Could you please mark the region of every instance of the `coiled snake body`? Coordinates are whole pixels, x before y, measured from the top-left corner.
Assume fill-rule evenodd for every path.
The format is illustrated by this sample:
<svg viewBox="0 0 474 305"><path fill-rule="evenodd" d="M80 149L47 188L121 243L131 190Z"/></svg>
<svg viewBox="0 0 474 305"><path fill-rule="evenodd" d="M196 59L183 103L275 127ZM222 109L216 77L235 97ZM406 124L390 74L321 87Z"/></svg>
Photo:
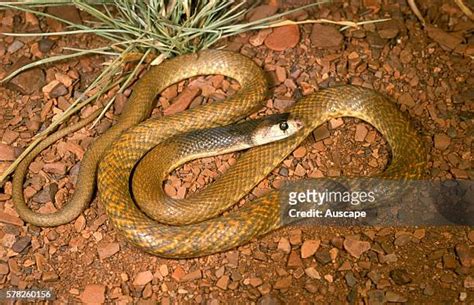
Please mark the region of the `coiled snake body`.
<svg viewBox="0 0 474 305"><path fill-rule="evenodd" d="M253 61L239 54L225 51L209 50L196 54L184 55L164 62L152 68L138 81L118 123L98 140L87 153L82 162L75 194L71 202L55 214L45 215L34 213L24 204L22 185L26 169L33 156L28 158L19 166L14 179L14 201L21 217L27 221L40 226L53 226L70 221L79 215L92 198L96 164L100 161L98 173L98 195L113 225L132 243L150 253L160 256L178 258L202 256L229 249L245 243L280 226L280 207L278 191L274 191L222 216L218 215L237 202L265 177L317 127L331 118L347 116L360 118L377 128L386 138L392 150L392 161L380 176L390 178L412 179L421 177L424 171L426 156L424 147L414 128L394 104L383 96L371 90L352 86L343 86L322 90L301 99L290 110L290 116L301 120L304 126L296 135L281 141L253 148L241 155L237 163L215 182L191 198L184 200L173 200L164 196L160 185L166 173L153 170L142 171L153 164L168 171L174 167L163 162L179 162L166 156L174 153L174 149L167 148L165 143L170 142L179 134L196 130L230 124L246 116L262 106L260 102L267 96L267 83L262 71ZM178 114L157 119L151 119L136 125L150 115L153 101L157 94L170 85L193 76L205 74L221 74L236 79L242 88L226 101L207 104ZM137 161L154 148L138 165L132 184L134 188L143 187L145 195L149 192L154 193L158 199L151 213L160 223L146 216L134 202L129 188L131 175L135 168ZM32 152L32 156L53 141L48 140L39 148Z"/></svg>

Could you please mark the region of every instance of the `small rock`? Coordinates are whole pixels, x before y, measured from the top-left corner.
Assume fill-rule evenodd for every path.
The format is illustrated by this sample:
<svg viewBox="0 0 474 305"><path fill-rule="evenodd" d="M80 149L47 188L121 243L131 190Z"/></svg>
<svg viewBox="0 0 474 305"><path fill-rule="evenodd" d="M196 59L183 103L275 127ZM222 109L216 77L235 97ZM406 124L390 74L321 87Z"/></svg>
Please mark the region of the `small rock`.
<svg viewBox="0 0 474 305"><path fill-rule="evenodd" d="M346 272L345 278L344 276L346 282L349 287L352 287L357 284L357 280L354 276L352 272L348 272L347 274Z"/></svg>
<svg viewBox="0 0 474 305"><path fill-rule="evenodd" d="M408 93L404 93L399 97L398 101L402 104L405 105L410 108L414 106L415 106L415 102L411 95Z"/></svg>
<svg viewBox="0 0 474 305"><path fill-rule="evenodd" d="M273 106L277 109L283 111L288 108L294 104L295 104L295 101L290 99L275 99L273 103Z"/></svg>
<svg viewBox="0 0 474 305"><path fill-rule="evenodd" d="M142 297L145 299L147 299L151 297L153 293L152 286L151 284L147 284L144 288L142 292Z"/></svg>
<svg viewBox="0 0 474 305"><path fill-rule="evenodd" d="M226 257L228 261L228 266L230 267L234 267L234 268L238 267L239 261L239 252L237 251L231 251L226 253Z"/></svg>
<svg viewBox="0 0 474 305"><path fill-rule="evenodd" d="M53 174L63 175L66 174L66 164L61 162L56 162L52 163L48 163L44 165L43 169L47 172Z"/></svg>
<svg viewBox="0 0 474 305"><path fill-rule="evenodd" d="M35 256L35 260L36 266L38 270L38 271L42 272L46 270L47 265L47 261L45 257L39 253L35 253L34 256Z"/></svg>
<svg viewBox="0 0 474 305"><path fill-rule="evenodd" d="M221 289L223 290L227 290L230 279L228 275L223 275L223 276L219 278L220 279L216 282L216 286Z"/></svg>
<svg viewBox="0 0 474 305"><path fill-rule="evenodd" d="M385 294L385 298L387 302L404 303L408 301L408 299L401 295L395 292L391 291L387 291Z"/></svg>
<svg viewBox="0 0 474 305"><path fill-rule="evenodd" d="M58 83L57 85L53 87L50 93L49 92L50 97L55 98L66 95L68 93L68 89L61 83Z"/></svg>
<svg viewBox="0 0 474 305"><path fill-rule="evenodd" d="M330 133L326 125L327 124L324 124L317 128L313 131L313 135L315 139L315 141L319 141L328 138L330 135Z"/></svg>
<svg viewBox="0 0 474 305"><path fill-rule="evenodd" d="M145 286L145 285L153 280L153 275L151 271L147 270L148 271L139 272L136 276L133 282L133 285L136 286Z"/></svg>
<svg viewBox="0 0 474 305"><path fill-rule="evenodd" d="M193 281L194 280L201 279L202 277L202 273L200 269L198 269L185 275L181 278L181 282Z"/></svg>
<svg viewBox="0 0 474 305"><path fill-rule="evenodd" d="M3 142L7 144L12 144L20 135L18 132L8 129L6 130L5 130L3 134L2 141Z"/></svg>
<svg viewBox="0 0 474 305"><path fill-rule="evenodd" d="M384 255L380 257L380 262L383 263L393 263L399 260L396 254L394 253L389 253L391 254Z"/></svg>
<svg viewBox="0 0 474 305"><path fill-rule="evenodd" d="M401 51L400 56L400 61L405 64L406 64L410 63L413 57L413 56L410 50L405 49Z"/></svg>
<svg viewBox="0 0 474 305"><path fill-rule="evenodd" d="M175 270L173 272L171 276L175 281L180 282L182 278L185 274L185 272L181 266L177 266Z"/></svg>
<svg viewBox="0 0 474 305"><path fill-rule="evenodd" d="M288 276L281 279L277 280L273 287L275 288L273 289L286 289L290 287L292 282L292 277L290 276Z"/></svg>
<svg viewBox="0 0 474 305"><path fill-rule="evenodd" d="M196 96L197 96L201 93L201 89L200 89L196 87L189 88L191 87L186 87L174 100L172 104L167 108L163 111L165 115L169 115L177 113L183 111L188 108L188 107Z"/></svg>
<svg viewBox="0 0 474 305"><path fill-rule="evenodd" d="M25 237L21 237L15 241L15 242L12 246L12 250L15 252L20 253L24 250L31 245L31 237L29 236L23 236Z"/></svg>
<svg viewBox="0 0 474 305"><path fill-rule="evenodd" d="M281 300L278 296L271 294L267 294L260 298L257 304L260 305L281 305L285 304L285 302Z"/></svg>
<svg viewBox="0 0 474 305"><path fill-rule="evenodd" d="M161 266L160 264L159 270L160 274L164 277L165 277L169 274L169 270L167 265L163 264Z"/></svg>
<svg viewBox="0 0 474 305"><path fill-rule="evenodd" d="M372 290L367 293L369 299L369 303L367 304L374 305L381 305L385 303L385 296L383 291L381 290Z"/></svg>
<svg viewBox="0 0 474 305"><path fill-rule="evenodd" d="M468 234L468 237L471 242L474 243L474 230L470 230Z"/></svg>
<svg viewBox="0 0 474 305"><path fill-rule="evenodd" d="M318 286L313 283L306 283L304 287L308 292L313 293L313 294L318 292Z"/></svg>
<svg viewBox="0 0 474 305"><path fill-rule="evenodd" d="M303 244L302 243L302 231L299 229L294 229L296 230L292 230L289 234L289 240L290 244L295 246Z"/></svg>
<svg viewBox="0 0 474 305"><path fill-rule="evenodd" d="M305 147L303 146L298 147L293 153L293 156L296 158L302 158L306 155L307 151Z"/></svg>
<svg viewBox="0 0 474 305"><path fill-rule="evenodd" d="M42 276L42 280L46 282L51 282L56 281L60 278L59 277L56 273L52 271L47 271L49 272L44 272Z"/></svg>
<svg viewBox="0 0 474 305"><path fill-rule="evenodd" d="M426 230L424 229L418 229L414 231L413 234L414 237L420 240L424 238L426 233Z"/></svg>
<svg viewBox="0 0 474 305"><path fill-rule="evenodd" d="M357 258L359 258L364 252L368 251L371 247L370 243L365 241L360 241L352 239L345 239L344 242L344 248L348 253Z"/></svg>
<svg viewBox="0 0 474 305"><path fill-rule="evenodd" d="M248 21L251 22L265 18L273 15L277 12L278 8L277 6L271 5L261 5L256 7L249 12L247 16Z"/></svg>
<svg viewBox="0 0 474 305"><path fill-rule="evenodd" d="M82 215L81 215L75 220L74 225L74 227L76 231L76 232L80 232L85 228L86 222L85 217Z"/></svg>
<svg viewBox="0 0 474 305"><path fill-rule="evenodd" d="M368 129L363 125L362 124L358 124L356 127L355 137L355 141L362 142L364 141L368 133Z"/></svg>
<svg viewBox="0 0 474 305"><path fill-rule="evenodd" d="M444 150L449 146L451 141L450 137L445 134L436 134L434 137L434 144L435 148L442 150Z"/></svg>
<svg viewBox="0 0 474 305"><path fill-rule="evenodd" d="M250 277L249 281L248 281L251 286L256 287L257 287L263 284L263 280L259 278L255 277L251 278Z"/></svg>
<svg viewBox="0 0 474 305"><path fill-rule="evenodd" d="M347 271L352 269L352 267L349 261L344 261L338 269L338 271Z"/></svg>
<svg viewBox="0 0 474 305"><path fill-rule="evenodd" d="M402 246L407 245L411 240L412 242L412 236L409 234L402 234L396 238L394 242L394 245L398 246Z"/></svg>
<svg viewBox="0 0 474 305"><path fill-rule="evenodd" d="M432 286L430 285L426 285L426 286L423 291L424 294L430 296L434 295L434 291L435 292Z"/></svg>
<svg viewBox="0 0 474 305"><path fill-rule="evenodd" d="M464 281L463 286L464 284L464 288L468 288L469 289L474 288L474 278L471 276L467 276Z"/></svg>
<svg viewBox="0 0 474 305"><path fill-rule="evenodd" d="M305 240L301 248L301 257L303 258L307 258L315 254L318 249L320 245L321 240Z"/></svg>
<svg viewBox="0 0 474 305"><path fill-rule="evenodd" d="M46 38L44 38L39 41L39 50L43 53L47 53L53 47L54 43L55 42L51 40Z"/></svg>
<svg viewBox="0 0 474 305"><path fill-rule="evenodd" d="M9 273L9 269L8 264L4 263L0 263L0 275L5 275Z"/></svg>
<svg viewBox="0 0 474 305"><path fill-rule="evenodd" d="M161 92L161 96L165 97L169 100L170 100L174 98L178 95L178 85L176 84L170 86Z"/></svg>
<svg viewBox="0 0 474 305"><path fill-rule="evenodd" d="M52 15L76 24L82 24L82 20L78 10L75 6L69 5L61 5L59 6L50 6L47 8L47 12Z"/></svg>
<svg viewBox="0 0 474 305"><path fill-rule="evenodd" d="M85 303L94 304L103 304L105 301L105 291L106 287L104 285L96 284L90 284L86 286L84 290L80 296L81 301Z"/></svg>
<svg viewBox="0 0 474 305"><path fill-rule="evenodd" d="M371 47L376 49L380 49L384 47L386 41L380 37L378 33L376 32L368 32L367 35L367 40Z"/></svg>
<svg viewBox="0 0 474 305"><path fill-rule="evenodd" d="M331 262L332 260L329 252L325 250L324 251L320 251L315 254L315 257L318 262L323 265L325 265Z"/></svg>
<svg viewBox="0 0 474 305"><path fill-rule="evenodd" d="M432 26L427 25L425 28L429 37L438 43L442 46L448 49L454 49L459 45L462 43L463 39L462 37L456 35L452 35L447 33L440 29Z"/></svg>
<svg viewBox="0 0 474 305"><path fill-rule="evenodd" d="M454 283L455 279L455 278L454 274L450 273L446 273L448 274L442 274L440 277L440 281L446 283Z"/></svg>
<svg viewBox="0 0 474 305"><path fill-rule="evenodd" d="M334 280L333 276L329 274L328 274L324 276L324 278L328 283L332 283Z"/></svg>
<svg viewBox="0 0 474 305"><path fill-rule="evenodd" d="M264 42L267 47L272 50L277 51L282 51L291 48L295 47L298 43L300 39L300 33L298 25L287 25L275 28L274 28L272 33L268 35Z"/></svg>
<svg viewBox="0 0 474 305"><path fill-rule="evenodd" d="M344 125L344 122L343 118L334 118L329 121L331 129L335 129L343 125Z"/></svg>
<svg viewBox="0 0 474 305"><path fill-rule="evenodd" d="M377 24L378 32L381 38L384 39L391 39L396 38L399 32L399 29L397 21L392 19L387 21L383 22Z"/></svg>
<svg viewBox="0 0 474 305"><path fill-rule="evenodd" d="M457 266L457 262L455 256L451 254L447 254L443 255L443 262L444 268L449 269L455 269Z"/></svg>
<svg viewBox="0 0 474 305"><path fill-rule="evenodd" d="M253 46L255 47L260 46L264 43L265 39L272 33L272 29L264 29L259 31L254 35L249 38L249 43Z"/></svg>
<svg viewBox="0 0 474 305"><path fill-rule="evenodd" d="M34 69L29 69L21 73L8 82L9 87L15 90L17 90L24 94L31 94L36 91L40 89L44 86L45 82L45 74L41 69L37 68L32 68ZM27 64L31 62L27 57L22 57L11 67L11 71L18 69Z"/></svg>
<svg viewBox="0 0 474 305"><path fill-rule="evenodd" d="M120 250L120 245L117 243L100 243L97 247L98 254L100 259L102 260L106 258L110 257L116 253Z"/></svg>
<svg viewBox="0 0 474 305"><path fill-rule="evenodd" d="M455 248L456 253L460 261L462 266L467 267L469 267L474 266L474 258L468 246L463 244L457 244Z"/></svg>
<svg viewBox="0 0 474 305"><path fill-rule="evenodd" d="M467 298L467 293L465 292L461 292L459 295L459 301L464 302Z"/></svg>
<svg viewBox="0 0 474 305"><path fill-rule="evenodd" d="M398 285L404 285L410 283L412 280L410 276L406 270L404 269L394 269L390 271L390 276L394 282Z"/></svg>
<svg viewBox="0 0 474 305"><path fill-rule="evenodd" d="M277 66L275 69L276 77L277 75L277 80L281 83L285 81L286 79L286 72L285 68L281 67L282 66Z"/></svg>
<svg viewBox="0 0 474 305"><path fill-rule="evenodd" d="M24 43L18 40L14 40L13 43L11 43L7 50L10 54L14 53L19 50L24 46Z"/></svg>
<svg viewBox="0 0 474 305"><path fill-rule="evenodd" d="M267 283L265 283L263 284L258 287L259 292L263 295L269 294L272 290L272 288L271 284Z"/></svg>
<svg viewBox="0 0 474 305"><path fill-rule="evenodd" d="M321 279L321 277L318 271L313 267L309 267L304 270L304 271L307 276L313 279Z"/></svg>
<svg viewBox="0 0 474 305"><path fill-rule="evenodd" d="M335 27L318 24L314 24L312 28L311 37L310 35L311 42L314 47L321 48L327 48L336 47L340 46L343 40L343 36Z"/></svg>
<svg viewBox="0 0 474 305"><path fill-rule="evenodd" d="M15 158L15 151L13 147L12 146L1 143L0 144L0 161L13 161Z"/></svg>
<svg viewBox="0 0 474 305"><path fill-rule="evenodd" d="M293 268L300 267L303 265L302 261L300 257L296 251L291 251L291 252L288 259L287 265L289 268Z"/></svg>
<svg viewBox="0 0 474 305"><path fill-rule="evenodd" d="M51 201L51 196L50 198L49 191L46 189L44 189L34 195L33 198L34 201L40 203L45 204L50 201Z"/></svg>
<svg viewBox="0 0 474 305"><path fill-rule="evenodd" d="M282 237L278 243L278 250L280 250L288 254L289 253L291 252L291 247L290 243L287 238L283 237Z"/></svg>

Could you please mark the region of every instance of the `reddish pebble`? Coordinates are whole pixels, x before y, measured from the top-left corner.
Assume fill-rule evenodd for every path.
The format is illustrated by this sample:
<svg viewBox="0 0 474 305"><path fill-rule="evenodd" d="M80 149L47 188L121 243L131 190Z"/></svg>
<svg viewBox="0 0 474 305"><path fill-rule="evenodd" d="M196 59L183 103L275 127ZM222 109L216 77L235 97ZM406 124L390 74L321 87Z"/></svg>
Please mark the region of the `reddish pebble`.
<svg viewBox="0 0 474 305"><path fill-rule="evenodd" d="M434 147L440 150L444 150L450 145L451 141L451 139L445 134L436 134L434 137Z"/></svg>
<svg viewBox="0 0 474 305"><path fill-rule="evenodd" d="M303 264L302 261L300 257L296 251L292 251L289 256L287 266L290 268L300 267L304 265Z"/></svg>
<svg viewBox="0 0 474 305"><path fill-rule="evenodd" d="M275 289L286 289L290 287L292 282L292 278L293 277L290 276L277 280L274 286Z"/></svg>
<svg viewBox="0 0 474 305"><path fill-rule="evenodd" d="M278 244L278 249L286 253L290 253L291 249L291 246L287 238L281 238Z"/></svg>
<svg viewBox="0 0 474 305"><path fill-rule="evenodd" d="M4 212L0 212L0 222L14 225L19 226L23 226L23 221L17 216L11 215Z"/></svg>
<svg viewBox="0 0 474 305"><path fill-rule="evenodd" d="M100 259L102 260L111 256L118 252L120 249L120 247L118 243L103 243L98 245L98 254Z"/></svg>
<svg viewBox="0 0 474 305"><path fill-rule="evenodd" d="M359 258L364 252L368 251L371 247L370 243L365 241L361 241L352 239L345 239L344 243L343 244L346 251L353 256L357 258Z"/></svg>
<svg viewBox="0 0 474 305"><path fill-rule="evenodd" d="M362 124L358 124L356 127L355 140L359 142L360 142L364 141L368 133L368 129L363 125Z"/></svg>
<svg viewBox="0 0 474 305"><path fill-rule="evenodd" d="M0 143L0 161L12 161L15 159L15 155L14 148L11 146L4 144Z"/></svg>
<svg viewBox="0 0 474 305"><path fill-rule="evenodd" d="M183 111L188 108L188 107L196 96L198 96L201 92L202 91L198 88L186 88L175 100L172 105L165 109L164 112L165 115L169 115L177 113Z"/></svg>
<svg viewBox="0 0 474 305"><path fill-rule="evenodd" d="M219 288L223 290L227 290L227 289L230 279L228 275L224 275L216 282L216 286Z"/></svg>
<svg viewBox="0 0 474 305"><path fill-rule="evenodd" d="M250 22L265 18L273 15L277 12L278 8L277 6L269 5L260 5L251 10L248 14L247 17L249 21Z"/></svg>
<svg viewBox="0 0 474 305"><path fill-rule="evenodd" d="M133 282L133 285L136 286L143 286L152 281L153 279L153 275L149 270L138 273Z"/></svg>
<svg viewBox="0 0 474 305"><path fill-rule="evenodd" d="M58 162L54 162L56 163L49 163L45 164L43 168L46 172L54 174L64 175L66 172L66 166L64 163Z"/></svg>
<svg viewBox="0 0 474 305"><path fill-rule="evenodd" d="M282 51L291 48L295 47L298 43L300 39L300 33L298 25L289 25L276 28L273 31L265 40L265 45L270 49L276 51Z"/></svg>
<svg viewBox="0 0 474 305"><path fill-rule="evenodd" d="M184 277L185 273L185 272L181 266L178 266L174 271L171 276L175 281L180 282L183 277Z"/></svg>
<svg viewBox="0 0 474 305"><path fill-rule="evenodd" d="M106 289L104 285L96 284L90 284L85 287L85 288L80 297L80 298L83 303L90 304L103 304L105 301L105 289Z"/></svg>
<svg viewBox="0 0 474 305"><path fill-rule="evenodd" d="M305 156L307 151L305 147L301 146L299 147L293 152L293 156L296 158L301 158Z"/></svg>
<svg viewBox="0 0 474 305"><path fill-rule="evenodd" d="M184 282L196 280L202 278L202 274L201 270L198 269L185 275L181 278L181 281Z"/></svg>
<svg viewBox="0 0 474 305"><path fill-rule="evenodd" d="M342 44L343 36L335 27L318 24L314 24L312 30L310 38L313 46L320 48L324 48L337 47Z"/></svg>
<svg viewBox="0 0 474 305"><path fill-rule="evenodd" d="M315 254L318 249L320 245L320 240L305 240L301 248L301 257L303 258L307 258Z"/></svg>

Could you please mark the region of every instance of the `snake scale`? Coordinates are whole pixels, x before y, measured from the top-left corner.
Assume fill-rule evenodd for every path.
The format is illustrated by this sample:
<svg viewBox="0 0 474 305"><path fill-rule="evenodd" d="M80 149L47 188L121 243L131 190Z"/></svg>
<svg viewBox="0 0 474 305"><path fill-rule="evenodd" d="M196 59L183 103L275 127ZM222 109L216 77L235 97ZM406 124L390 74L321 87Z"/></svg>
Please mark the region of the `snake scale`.
<svg viewBox="0 0 474 305"><path fill-rule="evenodd" d="M237 163L230 168L215 182L193 196L182 200L174 200L162 194L163 173L150 168L160 167L169 171L171 167L163 162L179 162L172 157L167 159L166 154L173 154L173 149L167 149L165 143L172 141L180 134L230 124L242 119L263 106L261 102L267 97L268 84L263 71L250 59L237 53L217 50L207 50L194 54L184 55L171 59L151 68L137 83L129 100L118 122L95 142L87 151L82 161L75 193L69 203L62 209L52 214L44 215L31 211L24 202L22 184L29 164L36 154L61 136L88 123L84 121L58 132L36 149L18 166L13 183L13 198L19 215L26 221L39 226L54 226L68 222L76 218L90 202L94 189L94 182L97 174L98 196L111 222L130 242L149 253L163 257L182 258L202 256L234 248L280 227L280 195L278 191L273 191L223 215L222 214L248 193L301 143L314 129L332 118L346 116L359 118L374 126L386 139L391 148L392 158L387 168L378 176L395 179L414 179L422 177L426 162L426 151L420 138L409 121L393 102L373 90L352 86L342 86L322 90L302 98L289 110L289 116L301 120L304 127L293 136L286 139L250 149L240 156ZM150 115L155 97L168 86L194 76L208 74L221 74L236 79L240 84L242 89L225 101L207 104L173 115L140 123ZM145 215L133 200L137 188L146 190L144 197L149 191L158 199L151 210L154 218L159 218L159 222Z"/></svg>

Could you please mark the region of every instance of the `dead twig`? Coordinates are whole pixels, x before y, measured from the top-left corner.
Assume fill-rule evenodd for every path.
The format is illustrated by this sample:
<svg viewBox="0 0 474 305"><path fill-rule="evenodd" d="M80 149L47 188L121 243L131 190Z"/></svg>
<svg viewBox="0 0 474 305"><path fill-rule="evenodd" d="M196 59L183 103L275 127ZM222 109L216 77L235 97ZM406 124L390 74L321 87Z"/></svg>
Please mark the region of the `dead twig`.
<svg viewBox="0 0 474 305"><path fill-rule="evenodd" d="M426 24L424 18L420 12L414 0L407 0L408 3L411 9L416 16L422 24L424 27Z"/></svg>
<svg viewBox="0 0 474 305"><path fill-rule="evenodd" d="M470 8L465 5L462 0L455 0L455 2L461 10L466 16L472 20L474 20L474 14L470 9Z"/></svg>

